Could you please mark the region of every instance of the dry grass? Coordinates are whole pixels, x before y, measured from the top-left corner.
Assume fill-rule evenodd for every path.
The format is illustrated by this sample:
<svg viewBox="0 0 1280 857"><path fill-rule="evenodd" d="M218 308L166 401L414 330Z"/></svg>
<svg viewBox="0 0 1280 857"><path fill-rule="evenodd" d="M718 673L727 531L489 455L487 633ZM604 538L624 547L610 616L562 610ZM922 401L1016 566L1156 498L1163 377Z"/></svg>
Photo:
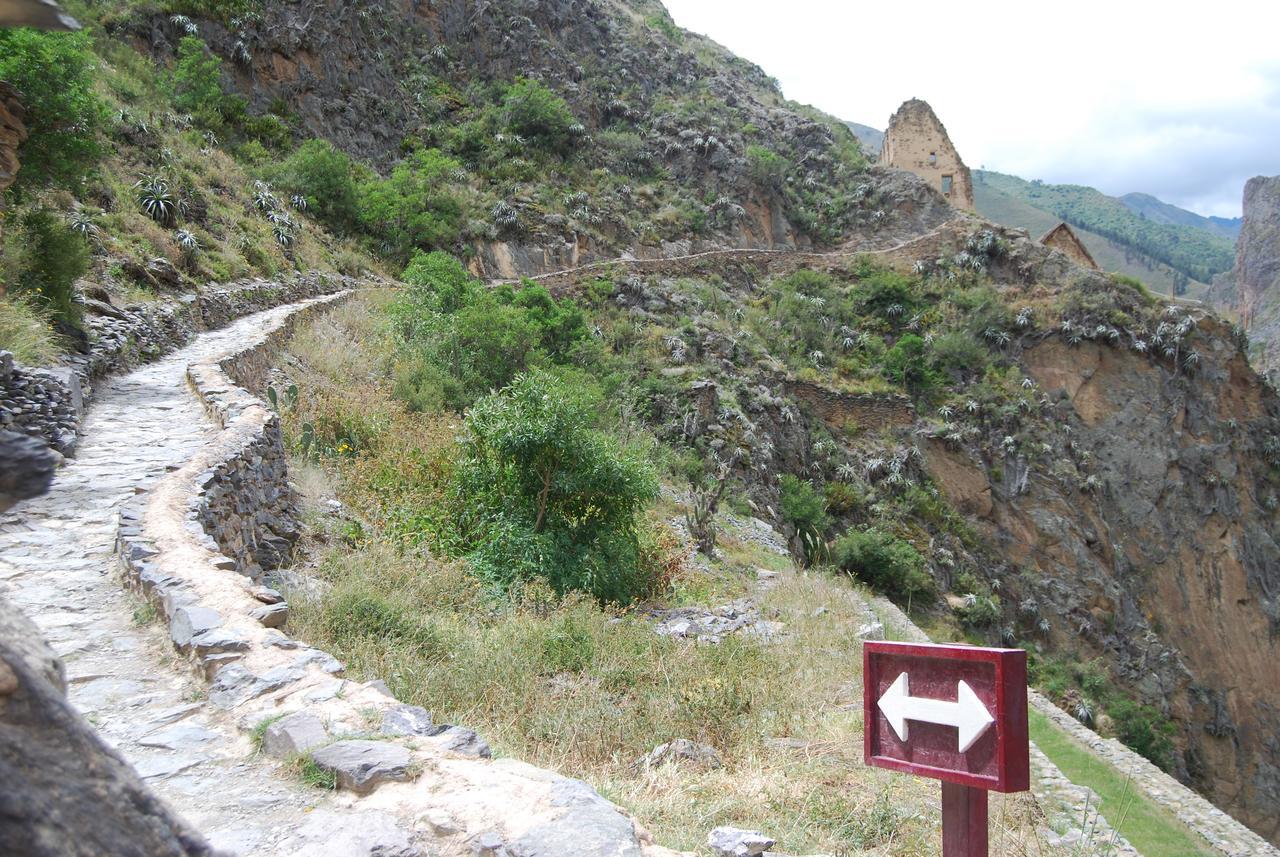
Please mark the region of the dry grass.
<svg viewBox="0 0 1280 857"><path fill-rule="evenodd" d="M36 366L43 366L53 364L60 355L58 340L49 323L40 313L27 303L17 298L5 297L0 299L0 349L12 352L19 363Z"/></svg>
<svg viewBox="0 0 1280 857"><path fill-rule="evenodd" d="M721 560L705 568L688 563L671 581L672 598L682 603L714 604L753 593L757 567L783 572L780 585L760 597L765 616L785 624L787 635L771 645L734 637L712 646L660 637L643 616L530 587L515 601L494 598L479 588L463 564L436 559L412 535L431 523L405 519L405 509L429 508L444 485L457 417L409 415L389 400L386 381L392 355L380 324L380 294L364 295L298 332L287 368L300 387L302 401L290 424L320 408L348 420L382 420L383 429L356 458L332 458L296 471L305 494L319 499L336 490L363 517L365 537L330 536L318 549L312 573L330 584L318 598L294 594L291 628L345 661L352 676L384 678L399 698L429 708L439 721L464 723L484 734L498 751L587 780L631 812L666 846L697 851L711 826L727 824L768 830L786 853L938 854L938 784L868 768L862 762L861 643L855 632L865 619L860 595L844 577L796 574L789 560L730 530L721 534ZM1017 797L993 803L993 854L1052 854L1035 832L1044 823L1033 800ZM645 770L634 764L658 743L681 737L713 745L725 762L715 771L675 765ZM681 508L669 495L649 512L651 527L679 515Z"/></svg>

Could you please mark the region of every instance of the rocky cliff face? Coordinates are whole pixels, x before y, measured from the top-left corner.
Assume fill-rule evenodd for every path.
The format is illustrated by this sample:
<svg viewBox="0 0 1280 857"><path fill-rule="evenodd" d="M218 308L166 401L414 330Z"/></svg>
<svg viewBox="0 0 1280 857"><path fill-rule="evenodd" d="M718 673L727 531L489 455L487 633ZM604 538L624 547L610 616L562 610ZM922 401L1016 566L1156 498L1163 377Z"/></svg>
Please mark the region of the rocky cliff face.
<svg viewBox="0 0 1280 857"><path fill-rule="evenodd" d="M1110 663L1123 683L1178 722L1176 774L1274 842L1280 835L1280 705L1280 548L1275 461L1280 400L1255 374L1224 324L1205 319L1197 377L1181 377L1131 351L1093 342L1073 346L1054 336L1024 353L1025 372L1054 400L1052 416L1069 437L1063 456L1085 462L1093 476L1083 487L1050 474L1033 475L1022 488L990 477L993 470L970 457L936 448L929 456L932 473L946 494L971 516L1017 577L1004 596L1021 617L1045 616L1044 634L1051 649Z"/></svg>
<svg viewBox="0 0 1280 857"><path fill-rule="evenodd" d="M1268 374L1280 369L1280 177L1257 176L1247 182L1244 192L1244 219L1237 245L1236 265L1231 272L1217 276L1207 297L1209 302L1238 314L1253 343L1253 355L1256 366Z"/></svg>

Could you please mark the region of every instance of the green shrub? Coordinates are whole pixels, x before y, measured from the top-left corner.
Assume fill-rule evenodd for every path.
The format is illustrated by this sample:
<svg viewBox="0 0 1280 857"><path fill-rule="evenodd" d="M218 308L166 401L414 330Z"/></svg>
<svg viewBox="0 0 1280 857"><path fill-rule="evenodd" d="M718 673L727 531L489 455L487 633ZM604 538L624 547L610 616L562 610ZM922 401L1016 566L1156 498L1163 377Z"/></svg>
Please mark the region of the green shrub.
<svg viewBox="0 0 1280 857"><path fill-rule="evenodd" d="M936 370L946 373L959 380L967 380L981 375L990 359L990 352L971 335L960 331L952 331L936 337L931 346L931 364Z"/></svg>
<svg viewBox="0 0 1280 857"><path fill-rule="evenodd" d="M759 145L749 145L746 150L746 155L749 174L754 182L764 187L780 191L785 185L791 166L787 159L769 149Z"/></svg>
<svg viewBox="0 0 1280 857"><path fill-rule="evenodd" d="M836 541L833 547L833 560L840 569L898 601L921 600L932 601L936 595L936 584L926 569L924 559L910 543L889 533L876 529L863 531L851 531Z"/></svg>
<svg viewBox="0 0 1280 857"><path fill-rule="evenodd" d="M518 376L509 387L478 402L467 415L462 460L456 471L451 491L458 536L477 576L501 590L541 578L557 592L583 591L603 602L627 603L647 593L653 584L641 574L636 519L643 505L656 495L656 478L638 449L627 447L594 427L593 404L586 396L546 373L536 372Z"/></svg>
<svg viewBox="0 0 1280 857"><path fill-rule="evenodd" d="M209 51L204 42L196 36L185 36L179 44L172 80L175 107L190 114L201 127L216 130L222 127L226 118L225 113L229 105L222 84L222 60Z"/></svg>
<svg viewBox="0 0 1280 857"><path fill-rule="evenodd" d="M26 110L25 123L30 135L18 154L21 166L17 179L17 188L37 188L52 184L71 185L79 181L96 163L102 152L97 133L107 118L105 105L94 92L93 81L95 68L88 35L42 32L27 28L0 28L0 79L11 83L18 91Z"/></svg>
<svg viewBox="0 0 1280 857"><path fill-rule="evenodd" d="M12 277L14 292L45 312L48 316L72 328L79 328L82 312L73 284L88 271L90 256L89 246L85 238L70 227L62 217L48 209L34 209L20 216L12 234L5 236L4 248L10 257L5 265L6 277Z"/></svg>
<svg viewBox="0 0 1280 857"><path fill-rule="evenodd" d="M824 497L813 485L790 474L785 474L781 477L779 506L783 521L794 529L802 549L801 559L807 563L818 561L825 548L825 532L830 522Z"/></svg>
<svg viewBox="0 0 1280 857"><path fill-rule="evenodd" d="M348 155L335 147L327 140L316 138L305 142L277 168L273 175L278 186L292 194L300 194L306 198L308 212L335 231L349 234L359 226L360 210L357 192L356 165Z"/></svg>
<svg viewBox="0 0 1280 857"><path fill-rule="evenodd" d="M440 252L416 253L404 271L405 295L388 309L397 333L415 347L407 350L397 372L395 395L415 408L426 408L437 396L445 406L461 411L481 396L508 385L516 375L531 368L568 364L582 355L589 338L584 313L571 300L557 301L543 287L530 284L515 291L509 287L486 289L452 257Z"/></svg>
<svg viewBox="0 0 1280 857"><path fill-rule="evenodd" d="M993 626L1001 618L1000 599L996 596L983 596L970 594L965 597L964 603L956 607L954 611L961 624L968 628L975 629L981 629Z"/></svg>
<svg viewBox="0 0 1280 857"><path fill-rule="evenodd" d="M520 78L509 86L502 98L502 113L507 129L528 139L544 148L554 150L565 150L571 145L573 127L576 121L568 105L563 98L538 81Z"/></svg>
<svg viewBox="0 0 1280 857"><path fill-rule="evenodd" d="M922 338L914 334L908 334L901 337L885 355L883 361L885 378L904 387L912 396L919 397L930 391L937 383L937 377L930 367L926 355L926 347Z"/></svg>
<svg viewBox="0 0 1280 857"><path fill-rule="evenodd" d="M359 184L358 193L361 225L365 232L375 238L382 253L393 258L407 261L414 251L440 248L454 244L459 237L463 216L461 203L452 191L452 174L462 166L459 162L434 149L417 150L398 164L388 179L370 178Z"/></svg>
<svg viewBox="0 0 1280 857"><path fill-rule="evenodd" d="M1172 722L1152 706L1141 704L1117 695L1106 703L1106 712L1113 722L1117 737L1127 746L1139 753L1167 772L1173 768L1175 749L1172 739L1175 730Z"/></svg>

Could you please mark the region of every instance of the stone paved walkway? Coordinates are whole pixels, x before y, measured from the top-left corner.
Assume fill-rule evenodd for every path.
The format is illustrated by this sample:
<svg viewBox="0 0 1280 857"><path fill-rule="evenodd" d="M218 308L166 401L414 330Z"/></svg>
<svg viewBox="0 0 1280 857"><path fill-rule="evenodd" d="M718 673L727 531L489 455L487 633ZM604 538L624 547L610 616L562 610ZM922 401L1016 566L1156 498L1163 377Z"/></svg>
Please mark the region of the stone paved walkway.
<svg viewBox="0 0 1280 857"><path fill-rule="evenodd" d="M113 542L118 505L188 458L214 431L185 383L184 370L192 360L234 349L247 333L293 309L282 307L247 317L219 331L200 335L191 345L141 369L102 384L87 417L78 456L60 471L49 494L0 516L0 583L14 602L37 625L66 664L70 699L108 742L120 750L152 788L220 848L234 854L335 854L308 835L309 821L329 814L309 812L339 799L272 773L272 766L254 759L250 741L224 716L203 702L204 685L175 659L166 637L154 624L135 622L134 613L140 603L122 589L114 574Z"/></svg>

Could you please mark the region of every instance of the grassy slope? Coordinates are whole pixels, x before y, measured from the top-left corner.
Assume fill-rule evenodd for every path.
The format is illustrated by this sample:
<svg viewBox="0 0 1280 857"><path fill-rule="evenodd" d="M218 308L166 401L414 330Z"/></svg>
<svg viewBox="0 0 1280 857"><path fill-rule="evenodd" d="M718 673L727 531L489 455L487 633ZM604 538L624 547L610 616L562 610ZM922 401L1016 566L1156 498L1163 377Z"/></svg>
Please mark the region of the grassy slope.
<svg viewBox="0 0 1280 857"><path fill-rule="evenodd" d="M1168 266L1130 251L1128 260L1123 246L1106 237L1079 227L1072 227L1103 270L1125 274L1140 279L1154 291L1164 294L1172 294L1175 272ZM992 184L976 180L974 187L976 205L980 215L997 223L1026 229L1036 239L1062 220L1056 215L1033 206L1021 199L1002 192ZM1188 284L1187 297L1198 298L1207 288L1207 284L1193 280Z"/></svg>
<svg viewBox="0 0 1280 857"><path fill-rule="evenodd" d="M1102 814L1146 857L1210 857L1211 852L1198 837L1173 816L1136 791L1131 781L1115 768L1083 747L1057 728L1040 712L1030 711L1030 729L1032 741L1076 784L1090 787L1100 796Z"/></svg>

